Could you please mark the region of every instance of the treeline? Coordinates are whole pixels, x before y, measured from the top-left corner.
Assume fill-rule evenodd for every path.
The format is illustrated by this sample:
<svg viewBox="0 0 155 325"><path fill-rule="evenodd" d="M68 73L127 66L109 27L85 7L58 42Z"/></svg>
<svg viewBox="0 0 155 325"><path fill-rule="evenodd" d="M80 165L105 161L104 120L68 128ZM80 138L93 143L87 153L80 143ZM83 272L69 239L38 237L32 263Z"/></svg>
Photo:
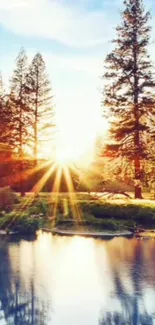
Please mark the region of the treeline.
<svg viewBox="0 0 155 325"><path fill-rule="evenodd" d="M16 159L23 161L29 152L35 164L37 163L39 152L39 148L41 148L45 145L46 141L50 141L52 138L52 130L54 126L54 109L52 103L52 92L46 69L46 65L41 54L37 53L30 64L28 64L28 58L23 48L22 48L16 60L16 65L11 78L8 91L6 92L3 85L2 76L0 80L0 153L1 161L4 161L4 150L9 160L11 151L16 157Z"/></svg>
<svg viewBox="0 0 155 325"><path fill-rule="evenodd" d="M130 175L134 181L135 191L135 198L142 198L142 185L147 173L151 182L155 184L155 70L149 55L150 33L151 29L148 23L150 16L150 12L146 12L143 4L143 0L124 0L124 9L121 14L122 22L117 26L116 31L117 35L113 42L113 49L111 53L107 55L105 67L105 73L103 77L105 82L103 98L103 109L104 117L109 120L110 128L109 135L110 139L104 154L109 157L112 156L112 162L109 161L109 170L119 164L120 172L124 172L126 177Z"/></svg>
<svg viewBox="0 0 155 325"><path fill-rule="evenodd" d="M103 77L105 86L103 93L103 115L108 121L110 126L108 142L107 146L101 144L99 150L99 155L105 157L104 164L104 175L98 174L98 176L94 175L95 179L99 177L99 182L108 178L113 179L119 176L119 180L134 186L135 192L135 198L143 198L142 192L143 188L155 191L155 68L152 62L149 54L150 34L151 29L149 25L150 12L146 12L143 4L143 0L124 0L124 9L121 14L122 20L120 24L116 29L116 38L112 41L113 45L113 50L107 55L105 63L105 72ZM4 153L4 149L2 145L12 149L17 158L23 164L19 164L20 168L20 173L27 168L29 163L25 158L25 152L33 152L33 167L37 165L38 155L39 149L46 145L46 139L50 146L54 128L54 111L52 103L52 94L49 80L47 76L45 63L40 53L37 53L29 66L27 62L27 56L22 48L17 59L16 66L10 84L10 89L8 95L4 92L2 79L0 83L0 142L2 149L2 153ZM0 164L0 176L5 174L6 165ZM16 163L10 168L9 164L7 168L12 174L17 165ZM3 156L0 152L3 161Z"/></svg>

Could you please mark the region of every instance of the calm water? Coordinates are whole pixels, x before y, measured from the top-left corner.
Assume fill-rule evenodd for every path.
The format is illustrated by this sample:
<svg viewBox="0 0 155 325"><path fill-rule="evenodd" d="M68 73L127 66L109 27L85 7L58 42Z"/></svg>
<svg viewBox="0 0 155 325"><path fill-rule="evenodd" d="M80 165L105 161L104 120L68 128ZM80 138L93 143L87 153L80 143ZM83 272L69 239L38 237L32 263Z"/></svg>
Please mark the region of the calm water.
<svg viewBox="0 0 155 325"><path fill-rule="evenodd" d="M141 324L146 325L155 324L155 240L129 240L121 238L110 241L104 241L80 238L53 237L50 234L40 233L36 241L28 241L24 240L16 241L4 241L4 239L0 239L0 325L6 324L11 325L82 325L108 325L112 324L123 325L133 324L134 325Z"/></svg>

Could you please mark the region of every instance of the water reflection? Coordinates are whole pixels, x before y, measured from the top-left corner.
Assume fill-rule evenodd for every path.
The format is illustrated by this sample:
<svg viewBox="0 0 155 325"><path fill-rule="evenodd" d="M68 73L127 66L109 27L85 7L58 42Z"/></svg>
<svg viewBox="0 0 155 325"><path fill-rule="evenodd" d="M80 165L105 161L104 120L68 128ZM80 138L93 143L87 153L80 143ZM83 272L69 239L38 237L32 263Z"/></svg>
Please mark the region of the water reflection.
<svg viewBox="0 0 155 325"><path fill-rule="evenodd" d="M90 239L79 238L53 237L49 234L44 234L40 233L36 241L29 241L25 240L6 242L1 245L1 238L0 241L0 325L66 325L70 324L79 325L113 325L155 325L155 240L143 241L134 239L130 240L121 238L110 241L101 241Z"/></svg>
<svg viewBox="0 0 155 325"><path fill-rule="evenodd" d="M19 283L16 283L15 289L14 292L10 293L5 297L3 296L1 300L0 317L1 324L16 325L29 325L29 324L33 325L37 324L42 325L47 324L47 315L48 305L41 302L35 297L34 288L33 284L32 284L30 292L28 293L23 294L20 290Z"/></svg>
<svg viewBox="0 0 155 325"><path fill-rule="evenodd" d="M128 324L135 325L148 325L155 324L155 307L154 303L155 295L155 274L154 270L155 262L154 264L155 241L151 240L147 242L134 239L130 242L125 239L119 239L119 242L114 240L112 244L105 245L108 253L112 279L114 284L114 290L111 302L111 306L117 305L117 308L112 307L112 310L104 311L102 317L99 322L100 325L110 325L114 324L119 325L124 325Z"/></svg>
<svg viewBox="0 0 155 325"><path fill-rule="evenodd" d="M39 299L36 293L35 281L34 277L30 276L27 280L29 281L25 283L22 272L23 262L23 258L28 261L26 263L28 267L30 255L28 254L24 255L20 254L23 253L23 244L25 247L25 244L33 248L34 242L21 241L20 243L14 242L7 242L1 241L0 252L0 324L15 325L46 325L48 322L48 311L50 306L47 299ZM25 275L28 270L26 267L25 271ZM33 265L33 259L31 255L32 261Z"/></svg>

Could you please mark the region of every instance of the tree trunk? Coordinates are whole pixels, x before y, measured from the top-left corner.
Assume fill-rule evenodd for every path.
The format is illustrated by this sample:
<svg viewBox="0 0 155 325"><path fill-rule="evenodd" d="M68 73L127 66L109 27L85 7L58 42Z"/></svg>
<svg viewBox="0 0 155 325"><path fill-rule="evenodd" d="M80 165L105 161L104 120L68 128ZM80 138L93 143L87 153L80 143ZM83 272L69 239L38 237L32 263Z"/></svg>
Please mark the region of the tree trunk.
<svg viewBox="0 0 155 325"><path fill-rule="evenodd" d="M19 170L20 174L20 193L21 197L24 197L25 195L25 193L23 185L23 175L22 177L23 173L23 157L21 157L20 160L20 168L19 166L20 172Z"/></svg>
<svg viewBox="0 0 155 325"><path fill-rule="evenodd" d="M36 92L35 97L36 95L35 102L35 117L34 134L34 164L36 167L38 160L38 103L39 83L38 81L39 77L39 73L37 69L36 84Z"/></svg>
<svg viewBox="0 0 155 325"><path fill-rule="evenodd" d="M20 145L19 143L20 149L18 150L20 150L19 154L20 164L20 168L19 166L20 172L19 170L20 176L20 193L22 198L23 196L24 198L25 194L23 187L22 172L23 174L23 152L22 137L22 109L20 106L20 123L19 121L20 125L19 128L20 136L19 134L20 138Z"/></svg>
<svg viewBox="0 0 155 325"><path fill-rule="evenodd" d="M38 136L37 138L37 106L36 104L35 115L35 120L34 135L34 163L35 167L37 165L38 155L37 140Z"/></svg>
<svg viewBox="0 0 155 325"><path fill-rule="evenodd" d="M38 165L37 164L38 156L38 134L37 130L38 124L37 126L38 118L38 100L37 95L36 93L36 97L35 110L35 118L34 133L34 166Z"/></svg>
<svg viewBox="0 0 155 325"><path fill-rule="evenodd" d="M140 173L141 166L140 165L140 160L139 156L137 160L136 158L138 157L135 157L135 163L134 161L135 165L135 199L140 199L144 198L142 196L141 179L140 181L141 178Z"/></svg>
<svg viewBox="0 0 155 325"><path fill-rule="evenodd" d="M20 165L20 191L21 197L23 197L25 196L25 192L23 188L23 182L22 178L23 168L23 106L22 108L23 102L23 83L22 78L21 76L21 81L20 98L20 110L19 127L19 147L20 153L19 151Z"/></svg>
<svg viewBox="0 0 155 325"><path fill-rule="evenodd" d="M142 195L142 191L140 186L135 186L135 199L143 199Z"/></svg>
<svg viewBox="0 0 155 325"><path fill-rule="evenodd" d="M34 299L35 301L34 292L34 286L32 282L31 287L31 325L34 325L35 317L35 312Z"/></svg>
<svg viewBox="0 0 155 325"><path fill-rule="evenodd" d="M140 142L139 123L139 105L138 101L139 97L138 78L138 64L137 55L138 57L137 48L138 48L137 43L137 27L135 26L134 34L134 38L133 43L134 41L133 47L134 67L134 116L135 122L134 141L134 152L135 150L134 157L135 179L135 199L142 199L142 195L141 180L140 173L141 175L141 161L139 152L140 148Z"/></svg>

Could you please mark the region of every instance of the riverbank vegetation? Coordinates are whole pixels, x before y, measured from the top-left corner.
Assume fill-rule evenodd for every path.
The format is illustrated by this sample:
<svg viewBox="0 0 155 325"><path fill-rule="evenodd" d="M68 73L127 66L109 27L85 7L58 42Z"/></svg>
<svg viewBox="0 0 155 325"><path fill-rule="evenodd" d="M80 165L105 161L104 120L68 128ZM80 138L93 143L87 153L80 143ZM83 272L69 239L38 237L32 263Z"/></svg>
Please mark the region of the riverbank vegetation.
<svg viewBox="0 0 155 325"><path fill-rule="evenodd" d="M105 199L94 200L91 198L88 199L88 194L82 194L82 193L71 202L68 194L59 194L59 200L56 195L50 196L45 194L34 197L33 194L21 199L20 197L11 192L14 197L14 203L11 205L6 206L6 198L3 205L1 200L0 219L0 229L3 230L13 231L24 234L29 234L34 233L39 229L45 228L50 229L57 227L61 229L73 229L77 230L81 229L85 230L104 231L111 230L109 231L126 230L134 231L138 228L145 228L143 229L155 228L155 201L146 200L116 199ZM8 190L3 194L4 198L8 195L9 191ZM57 208L55 208L57 203Z"/></svg>

